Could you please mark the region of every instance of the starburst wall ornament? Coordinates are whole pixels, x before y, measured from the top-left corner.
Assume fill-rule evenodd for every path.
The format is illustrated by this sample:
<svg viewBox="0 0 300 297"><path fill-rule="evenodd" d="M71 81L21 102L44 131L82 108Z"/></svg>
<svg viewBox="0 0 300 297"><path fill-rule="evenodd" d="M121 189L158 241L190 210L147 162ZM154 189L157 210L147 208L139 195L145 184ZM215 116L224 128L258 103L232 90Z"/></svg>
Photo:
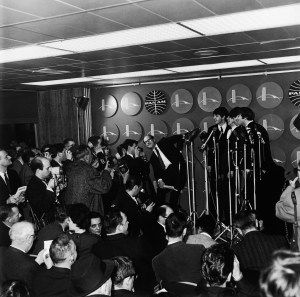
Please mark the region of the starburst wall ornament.
<svg viewBox="0 0 300 297"><path fill-rule="evenodd" d="M150 113L154 115L158 115L162 114L165 110L167 106L167 99L165 94L161 91L157 90L153 90L148 93L145 100L145 104L146 110Z"/></svg>

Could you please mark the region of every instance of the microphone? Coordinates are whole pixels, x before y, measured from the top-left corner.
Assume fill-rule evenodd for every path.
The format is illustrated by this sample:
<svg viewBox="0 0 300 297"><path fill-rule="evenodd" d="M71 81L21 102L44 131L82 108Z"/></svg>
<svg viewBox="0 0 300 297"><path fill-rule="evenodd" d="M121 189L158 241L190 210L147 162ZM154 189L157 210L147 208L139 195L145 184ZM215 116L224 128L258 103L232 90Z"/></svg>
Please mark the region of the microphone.
<svg viewBox="0 0 300 297"><path fill-rule="evenodd" d="M184 139L188 142L189 142L193 141L201 130L201 128L196 128L184 134Z"/></svg>

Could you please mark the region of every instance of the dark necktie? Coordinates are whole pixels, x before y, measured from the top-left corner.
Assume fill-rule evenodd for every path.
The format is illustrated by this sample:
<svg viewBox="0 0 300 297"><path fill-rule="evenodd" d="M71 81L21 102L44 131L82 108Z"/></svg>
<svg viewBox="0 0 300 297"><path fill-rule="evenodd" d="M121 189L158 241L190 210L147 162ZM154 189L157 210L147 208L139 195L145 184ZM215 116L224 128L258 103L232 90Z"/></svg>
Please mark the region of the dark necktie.
<svg viewBox="0 0 300 297"><path fill-rule="evenodd" d="M11 193L11 187L9 179L7 173L4 174L6 184L9 192L10 195Z"/></svg>
<svg viewBox="0 0 300 297"><path fill-rule="evenodd" d="M156 148L154 148L158 158L160 164L163 170L164 168L165 170L165 166L160 153L158 149Z"/></svg>

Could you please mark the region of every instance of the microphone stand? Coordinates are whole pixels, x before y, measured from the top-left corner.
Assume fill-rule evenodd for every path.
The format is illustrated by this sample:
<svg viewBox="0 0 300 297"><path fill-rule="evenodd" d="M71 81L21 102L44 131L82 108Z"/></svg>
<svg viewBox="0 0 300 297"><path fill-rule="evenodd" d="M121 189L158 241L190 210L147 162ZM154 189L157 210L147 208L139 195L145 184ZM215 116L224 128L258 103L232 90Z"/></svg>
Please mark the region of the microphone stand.
<svg viewBox="0 0 300 297"><path fill-rule="evenodd" d="M237 212L238 208L238 203L240 195L240 186L239 171L238 154L238 145L236 140L235 143L235 213Z"/></svg>
<svg viewBox="0 0 300 297"><path fill-rule="evenodd" d="M218 153L219 153L218 149L218 145L216 142L215 132L214 134L213 132L213 137L214 155L214 160L215 178L215 195L216 203L217 221L217 225L219 222L219 204L218 187Z"/></svg>
<svg viewBox="0 0 300 297"><path fill-rule="evenodd" d="M228 179L228 183L229 201L229 213L230 227L229 225L230 233L230 242L232 242L233 236L233 225L232 208L232 197L231 180L231 167L230 145L230 135L229 138L227 140L227 145L228 153L227 151L228 165L228 170L229 174Z"/></svg>

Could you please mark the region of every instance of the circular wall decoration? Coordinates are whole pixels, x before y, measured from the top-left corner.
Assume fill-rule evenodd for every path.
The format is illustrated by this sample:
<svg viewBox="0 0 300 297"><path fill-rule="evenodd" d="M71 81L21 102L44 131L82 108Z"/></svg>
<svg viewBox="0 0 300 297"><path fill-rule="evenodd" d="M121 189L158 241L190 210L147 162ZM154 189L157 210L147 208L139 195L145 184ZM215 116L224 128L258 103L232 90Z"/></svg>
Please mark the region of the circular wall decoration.
<svg viewBox="0 0 300 297"><path fill-rule="evenodd" d="M203 131L207 132L209 127L210 127L216 124L214 119L213 116L208 116L201 120L199 127L201 128L201 131Z"/></svg>
<svg viewBox="0 0 300 297"><path fill-rule="evenodd" d="M101 115L105 117L109 117L113 116L116 112L118 107L117 100L112 95L108 95L104 98L100 99L100 103L98 109L97 109L101 114Z"/></svg>
<svg viewBox="0 0 300 297"><path fill-rule="evenodd" d="M252 95L250 89L245 85L241 84L237 84L233 86L227 91L226 98L228 105L233 108L234 107L246 107L250 105L252 99Z"/></svg>
<svg viewBox="0 0 300 297"><path fill-rule="evenodd" d="M201 109L207 112L211 112L213 111L221 105L222 98L220 93L219 90L213 87L206 87L201 90L198 95L198 104Z"/></svg>
<svg viewBox="0 0 300 297"><path fill-rule="evenodd" d="M277 83L273 82L267 82L262 84L261 84L257 90L256 94L256 98L259 104L263 107L268 109L277 107L282 102L283 98L283 91L281 87Z"/></svg>
<svg viewBox="0 0 300 297"><path fill-rule="evenodd" d="M258 123L264 127L268 133L269 135L270 140L275 140L279 138L280 138L284 131L284 123L282 119L278 116L274 114L266 114L259 119Z"/></svg>
<svg viewBox="0 0 300 297"><path fill-rule="evenodd" d="M144 127L145 133L145 135L153 135L157 141L164 137L166 137L168 134L168 129L167 125L164 121L155 119L152 124L151 122L147 127Z"/></svg>
<svg viewBox="0 0 300 297"><path fill-rule="evenodd" d="M132 116L138 114L140 111L142 106L142 102L140 96L136 93L132 92L128 92L122 97L121 102L121 108L124 113Z"/></svg>
<svg viewBox="0 0 300 297"><path fill-rule="evenodd" d="M190 120L186 118L179 118L173 123L172 128L172 135L181 134L183 134L190 131L194 129L194 125L191 120Z"/></svg>
<svg viewBox="0 0 300 297"><path fill-rule="evenodd" d="M123 141L128 138L133 139L137 141L140 141L142 137L142 133L143 131L142 126L139 122L135 121L131 121L120 127L120 137Z"/></svg>
<svg viewBox="0 0 300 297"><path fill-rule="evenodd" d="M291 165L295 168L296 168L298 163L299 163L300 159L300 146L297 147L292 151L291 156Z"/></svg>
<svg viewBox="0 0 300 297"><path fill-rule="evenodd" d="M293 136L298 139L300 139L300 131L295 127L293 123L295 119L297 116L297 114L291 119L290 124L290 131Z"/></svg>
<svg viewBox="0 0 300 297"><path fill-rule="evenodd" d="M184 89L178 89L172 94L171 99L171 106L174 111L180 114L184 114L191 110L191 109L193 105L193 97L191 93L188 90Z"/></svg>
<svg viewBox="0 0 300 297"><path fill-rule="evenodd" d="M271 151L273 160L277 165L282 166L284 167L286 163L286 155L284 151L280 148L277 146L271 146Z"/></svg>
<svg viewBox="0 0 300 297"><path fill-rule="evenodd" d="M161 91L157 90L153 90L148 93L145 100L145 104L146 110L150 113L154 115L158 115L162 114L165 110L167 106L167 99L166 94L165 94Z"/></svg>
<svg viewBox="0 0 300 297"><path fill-rule="evenodd" d="M289 98L292 103L298 107L300 107L300 80L295 80L291 85L289 89Z"/></svg>
<svg viewBox="0 0 300 297"><path fill-rule="evenodd" d="M101 127L100 136L106 137L108 138L108 142L109 144L113 144L116 143L119 137L119 129L117 125L113 123L107 123Z"/></svg>

